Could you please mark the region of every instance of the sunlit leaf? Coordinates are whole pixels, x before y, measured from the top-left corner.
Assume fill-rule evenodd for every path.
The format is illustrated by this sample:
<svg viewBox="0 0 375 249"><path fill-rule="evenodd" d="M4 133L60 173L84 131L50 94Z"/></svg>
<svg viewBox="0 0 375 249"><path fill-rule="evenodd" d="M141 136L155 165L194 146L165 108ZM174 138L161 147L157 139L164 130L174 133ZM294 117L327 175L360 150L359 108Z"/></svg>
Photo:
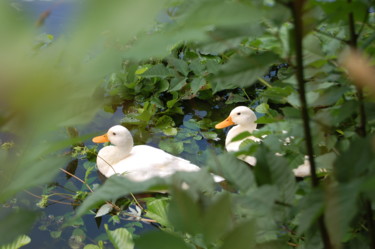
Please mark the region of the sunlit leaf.
<svg viewBox="0 0 375 249"><path fill-rule="evenodd" d="M105 204L104 204L100 207L95 216L95 218L98 217L100 217L107 214L112 211L113 207L111 204L107 203Z"/></svg>
<svg viewBox="0 0 375 249"><path fill-rule="evenodd" d="M17 249L21 247L30 243L31 242L31 238L25 235L21 235L17 237L17 239L12 242L12 243L4 245L0 245L0 249Z"/></svg>

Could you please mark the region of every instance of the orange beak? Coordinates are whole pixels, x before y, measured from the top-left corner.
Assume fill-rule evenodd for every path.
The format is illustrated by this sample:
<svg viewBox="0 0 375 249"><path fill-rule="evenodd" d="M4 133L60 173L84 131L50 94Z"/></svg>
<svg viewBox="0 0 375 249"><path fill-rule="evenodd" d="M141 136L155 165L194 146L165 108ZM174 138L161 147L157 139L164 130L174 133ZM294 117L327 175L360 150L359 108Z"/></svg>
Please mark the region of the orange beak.
<svg viewBox="0 0 375 249"><path fill-rule="evenodd" d="M235 123L233 122L231 117L229 116L228 118L216 125L215 126L216 129L220 129L233 125L235 125Z"/></svg>
<svg viewBox="0 0 375 249"><path fill-rule="evenodd" d="M93 138L92 141L95 143L102 143L109 142L109 140L107 134L103 134L105 135L98 136Z"/></svg>

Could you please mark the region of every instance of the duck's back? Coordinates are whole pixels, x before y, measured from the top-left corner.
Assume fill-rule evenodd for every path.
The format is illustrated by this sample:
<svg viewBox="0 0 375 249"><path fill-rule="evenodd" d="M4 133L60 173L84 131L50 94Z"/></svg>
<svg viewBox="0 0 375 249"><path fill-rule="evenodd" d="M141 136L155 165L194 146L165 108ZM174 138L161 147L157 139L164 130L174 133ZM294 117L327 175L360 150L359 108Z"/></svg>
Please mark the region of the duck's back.
<svg viewBox="0 0 375 249"><path fill-rule="evenodd" d="M199 167L191 163L187 160L174 156L160 149L145 145L137 145L139 146L134 146L130 154L124 159L119 162L113 166L116 172L116 173L123 174L130 179L136 181L143 181L149 179L153 177L165 177L174 173L177 171L196 171L200 169Z"/></svg>

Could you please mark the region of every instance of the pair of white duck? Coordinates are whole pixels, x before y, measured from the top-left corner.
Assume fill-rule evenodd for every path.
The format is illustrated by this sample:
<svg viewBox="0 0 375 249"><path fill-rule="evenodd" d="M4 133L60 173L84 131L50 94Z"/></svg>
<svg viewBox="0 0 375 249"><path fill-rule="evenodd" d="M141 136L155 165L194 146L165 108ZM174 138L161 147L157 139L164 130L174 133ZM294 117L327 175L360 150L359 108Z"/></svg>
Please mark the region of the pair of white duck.
<svg viewBox="0 0 375 249"><path fill-rule="evenodd" d="M120 125L117 125L110 128L106 134L93 138L93 142L98 143L110 142L112 145L103 147L99 152L97 158L97 165L99 170L104 176L109 177L115 174L121 174L133 181L144 181L154 177L167 177L178 171L198 171L201 169L187 160L171 155L160 149L145 145L140 145L134 146L133 138L128 129ZM256 129L256 117L253 111L246 107L242 106L234 108L227 119L215 126L220 129L231 125L235 125L228 133L226 139L226 149L229 151L237 151L242 141L231 142L233 138L245 131L252 132ZM248 156L239 159L241 159L252 165L256 165L256 158ZM213 176L215 181L219 182L224 180L221 176ZM259 142L254 136L249 138Z"/></svg>

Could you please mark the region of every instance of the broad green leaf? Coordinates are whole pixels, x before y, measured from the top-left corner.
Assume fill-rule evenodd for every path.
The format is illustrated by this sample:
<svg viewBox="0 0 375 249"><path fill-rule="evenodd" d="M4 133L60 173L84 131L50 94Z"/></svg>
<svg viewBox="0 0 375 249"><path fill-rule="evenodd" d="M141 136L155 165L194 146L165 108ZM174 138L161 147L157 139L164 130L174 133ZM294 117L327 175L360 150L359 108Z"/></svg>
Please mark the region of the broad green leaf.
<svg viewBox="0 0 375 249"><path fill-rule="evenodd" d="M324 194L322 190L320 189L315 189L309 193L300 201L299 206L299 210L301 210L298 215L297 218L298 229L297 230L299 234L301 234L306 231L315 223L319 216L323 213L324 209Z"/></svg>
<svg viewBox="0 0 375 249"><path fill-rule="evenodd" d="M255 108L255 111L259 113L263 113L265 114L269 112L269 105L267 103L263 103L259 105Z"/></svg>
<svg viewBox="0 0 375 249"><path fill-rule="evenodd" d="M263 76L268 68L273 64L276 64L278 60L278 56L270 52L245 56L233 56L227 63L223 65L219 73L213 78L218 82L213 82L213 87L214 91L218 91L226 89L230 89L236 87L248 87L255 83L258 78Z"/></svg>
<svg viewBox="0 0 375 249"><path fill-rule="evenodd" d="M242 140L249 137L250 135L251 137L251 133L247 131L243 131L245 132L242 132L236 136L230 141L233 142L234 142Z"/></svg>
<svg viewBox="0 0 375 249"><path fill-rule="evenodd" d="M82 249L102 249L98 246L93 244L87 244L89 245L84 245L86 246Z"/></svg>
<svg viewBox="0 0 375 249"><path fill-rule="evenodd" d="M183 78L177 77L171 80L170 85L169 91L178 91L183 87L187 84L186 83L187 78Z"/></svg>
<svg viewBox="0 0 375 249"><path fill-rule="evenodd" d="M171 224L177 231L186 232L192 234L201 234L203 231L203 215L199 205L187 192L182 190L178 188L174 188L172 194L172 198L171 202L169 206L168 215L169 220Z"/></svg>
<svg viewBox="0 0 375 249"><path fill-rule="evenodd" d="M295 178L290 167L289 166L287 160L280 156L276 156L274 151L269 151L265 145L260 145L256 153L257 164L254 168L254 172L258 185L262 185L269 184L273 185L278 186L280 193L279 200L287 203L291 203L293 202L296 189L296 185Z"/></svg>
<svg viewBox="0 0 375 249"><path fill-rule="evenodd" d="M371 144L371 138L367 138L365 139L357 139L352 142L348 150L342 152L338 157L334 165L334 171L337 178L341 183L347 182L363 177L367 176L369 174L374 173L375 163L374 153Z"/></svg>
<svg viewBox="0 0 375 249"><path fill-rule="evenodd" d="M31 242L31 238L25 235L20 235L11 243L4 245L0 245L0 249L16 249L20 248L25 245L29 244Z"/></svg>
<svg viewBox="0 0 375 249"><path fill-rule="evenodd" d="M206 84L206 82L204 78L194 78L190 84L191 88L193 94L196 94L201 88L202 87Z"/></svg>
<svg viewBox="0 0 375 249"><path fill-rule="evenodd" d="M203 224L204 239L208 245L209 244L216 241L220 239L222 235L226 233L232 226L231 200L228 194L224 194L220 195L206 208L204 213Z"/></svg>
<svg viewBox="0 0 375 249"><path fill-rule="evenodd" d="M162 231L158 230L160 231L153 231L143 234L139 238L135 239L135 244L136 248L143 249L159 248L168 249L191 249L191 247L186 244L183 239L171 233L166 232Z"/></svg>
<svg viewBox="0 0 375 249"><path fill-rule="evenodd" d="M106 223L104 226L108 236L111 242L116 249L133 249L134 247L133 237L132 235L127 229L123 228L116 228L118 229L112 231L108 229L108 225Z"/></svg>
<svg viewBox="0 0 375 249"><path fill-rule="evenodd" d="M255 180L251 170L250 171L250 166L238 159L234 155L227 153L216 156L211 156L210 160L208 163L209 167L215 172L222 176L232 184L239 190L244 193L246 193L256 186Z"/></svg>
<svg viewBox="0 0 375 249"><path fill-rule="evenodd" d="M358 207L358 200L361 186L362 182L358 180L347 184L339 184L341 185L332 184L327 188L325 202L326 200L325 209L325 213L324 217L331 240L334 245L340 245L343 240L348 233L350 233L350 224L354 216L359 212Z"/></svg>
<svg viewBox="0 0 375 249"><path fill-rule="evenodd" d="M4 236L0 236L0 245L11 243L13 244L20 234L26 234L29 230L37 217L37 214L38 213L26 210L22 210L15 212L8 213L9 210L2 209L1 215L0 232Z"/></svg>
<svg viewBox="0 0 375 249"><path fill-rule="evenodd" d="M183 60L172 57L168 58L168 63L174 67L176 67L174 68L182 74L182 75L187 76L189 72L189 68L187 63Z"/></svg>
<svg viewBox="0 0 375 249"><path fill-rule="evenodd" d="M162 139L159 143L159 148L167 152L172 154L177 155L183 152L184 150L184 143L181 141L163 140Z"/></svg>
<svg viewBox="0 0 375 249"><path fill-rule="evenodd" d="M169 203L169 199L163 198L161 199L154 199L150 201L147 202L147 207L146 216L157 221L160 224L167 227L170 226L170 222L168 221L167 212Z"/></svg>
<svg viewBox="0 0 375 249"><path fill-rule="evenodd" d="M223 243L220 249L234 249L232 248L241 249L248 249L255 248L256 240L256 227L254 223L254 221L246 221L238 225L231 231L227 234L223 240Z"/></svg>
<svg viewBox="0 0 375 249"><path fill-rule="evenodd" d="M140 75L143 77L147 77L151 78L155 77L162 78L166 78L174 74L172 72L162 64L156 64Z"/></svg>

